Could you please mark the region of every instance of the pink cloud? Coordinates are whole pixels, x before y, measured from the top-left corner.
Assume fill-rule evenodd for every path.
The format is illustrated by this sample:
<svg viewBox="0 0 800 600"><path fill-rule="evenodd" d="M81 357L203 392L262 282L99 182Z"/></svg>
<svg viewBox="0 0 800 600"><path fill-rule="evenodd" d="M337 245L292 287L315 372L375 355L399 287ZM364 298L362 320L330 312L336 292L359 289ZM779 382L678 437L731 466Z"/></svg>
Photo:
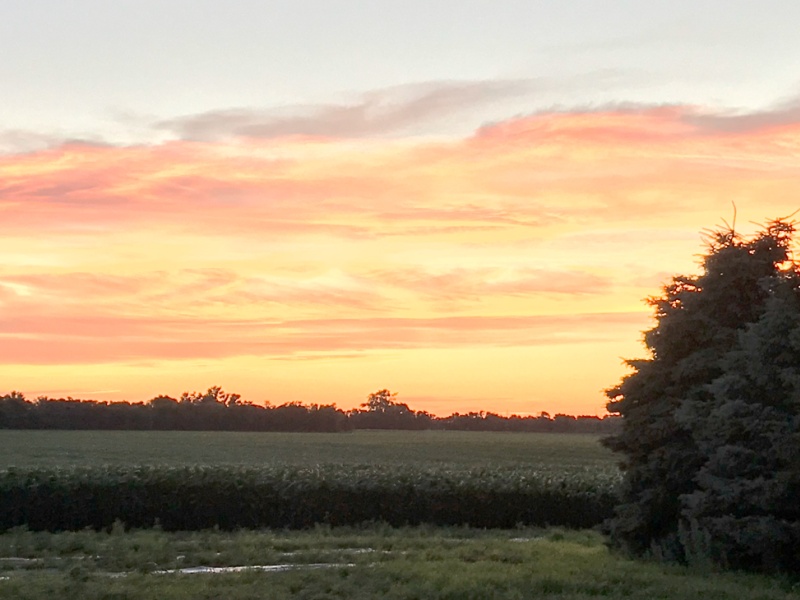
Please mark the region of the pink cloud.
<svg viewBox="0 0 800 600"><path fill-rule="evenodd" d="M375 350L450 348L465 346L529 346L594 342L614 339L620 327L639 327L643 321L641 313L602 313L559 316L524 316L502 317L476 316L421 318L400 318L316 319L263 322L191 318L77 317L45 318L40 316L24 319L0 320L0 360L13 364L72 364L122 362L144 359L209 359L249 355L284 358L315 352L342 354Z"/></svg>
<svg viewBox="0 0 800 600"><path fill-rule="evenodd" d="M541 114L484 127L472 138L447 143L372 141L360 145L347 140L305 141L292 138L240 141L225 144L174 142L152 147L104 147L73 144L46 151L0 157L0 231L22 233L96 230L110 232L157 226L167 229L190 229L210 234L271 235L383 236L395 232L434 235L453 227L468 229L539 227L591 217L624 220L643 215L672 215L697 203L697 198L739 186L798 188L790 182L798 170L794 146L800 123L787 119L767 128L702 126L697 110L680 106L649 109Z"/></svg>

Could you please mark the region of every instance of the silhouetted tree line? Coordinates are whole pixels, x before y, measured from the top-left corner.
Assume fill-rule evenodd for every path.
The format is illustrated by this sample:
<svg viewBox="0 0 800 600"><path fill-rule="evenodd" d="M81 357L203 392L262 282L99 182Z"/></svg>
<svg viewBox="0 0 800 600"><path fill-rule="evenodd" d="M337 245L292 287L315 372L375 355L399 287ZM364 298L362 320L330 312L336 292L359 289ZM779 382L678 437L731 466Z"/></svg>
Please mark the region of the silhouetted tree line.
<svg viewBox="0 0 800 600"><path fill-rule="evenodd" d="M204 392L185 393L179 398L158 396L146 402L117 402L43 397L28 401L19 391L0 396L0 429L127 430L278 431L283 432L338 432L367 429L406 430L441 430L581 433L614 433L620 422L619 417L572 416L559 414L552 418L544 412L539 416L503 416L488 412L455 413L447 417L437 417L427 412L413 410L406 404L396 401L396 394L384 390L371 394L359 409L344 411L333 405L304 404L292 402L276 406L270 405L263 406L242 400L238 394L224 392L220 387L213 387Z"/></svg>
<svg viewBox="0 0 800 600"><path fill-rule="evenodd" d="M732 227L710 232L702 272L696 276L677 276L649 301L655 312L656 325L644 334L648 357L627 362L634 371L607 392L609 411L623 416L621 432L604 440L606 446L621 454L624 477L615 517L605 524L613 545L628 553L705 566L800 574L800 263L793 258L795 225L786 219L777 219L749 238L738 235Z"/></svg>

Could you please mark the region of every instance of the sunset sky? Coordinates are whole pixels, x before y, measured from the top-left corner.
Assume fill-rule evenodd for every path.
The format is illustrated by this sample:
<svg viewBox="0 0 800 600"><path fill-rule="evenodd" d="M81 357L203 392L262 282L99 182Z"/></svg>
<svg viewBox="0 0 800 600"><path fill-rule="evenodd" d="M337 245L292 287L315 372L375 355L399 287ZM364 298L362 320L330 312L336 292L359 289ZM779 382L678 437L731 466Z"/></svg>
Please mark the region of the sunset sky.
<svg viewBox="0 0 800 600"><path fill-rule="evenodd" d="M800 3L781 0L601 1L187 0L40 0L0 2L0 392L136 401L219 385L254 402L332 403L351 409L377 389L388 388L413 407L442 415L458 412L605 414L604 390L627 372L621 360L645 355L640 333L653 324L645 299L676 274L695 274L703 245L701 230L731 221L735 202L739 231L800 209Z"/></svg>

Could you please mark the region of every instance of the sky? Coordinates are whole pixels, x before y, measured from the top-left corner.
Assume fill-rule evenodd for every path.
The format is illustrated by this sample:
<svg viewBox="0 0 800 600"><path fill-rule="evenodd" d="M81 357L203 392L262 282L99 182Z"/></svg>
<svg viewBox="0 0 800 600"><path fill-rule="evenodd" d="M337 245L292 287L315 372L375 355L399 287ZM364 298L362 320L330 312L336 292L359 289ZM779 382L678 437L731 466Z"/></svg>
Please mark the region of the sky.
<svg viewBox="0 0 800 600"><path fill-rule="evenodd" d="M698 273L704 230L733 222L745 234L800 207L800 3L768 0L538 1L171 0L0 1L0 369L1 393L138 401L219 385L253 402L335 404L344 410L360 405L369 393L388 387L413 408L441 415L485 410L505 414L605 414L604 391L628 372L623 359L646 356L641 333L654 325L647 303L673 275Z"/></svg>

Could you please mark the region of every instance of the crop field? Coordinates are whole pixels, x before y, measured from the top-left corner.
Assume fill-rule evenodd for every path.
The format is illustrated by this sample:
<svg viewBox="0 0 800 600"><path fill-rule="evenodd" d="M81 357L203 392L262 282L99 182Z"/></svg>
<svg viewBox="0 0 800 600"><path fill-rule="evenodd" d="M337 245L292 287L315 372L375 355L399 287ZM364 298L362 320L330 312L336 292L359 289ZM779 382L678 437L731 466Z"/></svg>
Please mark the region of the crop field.
<svg viewBox="0 0 800 600"><path fill-rule="evenodd" d="M356 465L414 466L422 468L438 465L466 467L522 466L539 470L560 471L577 468L616 469L614 455L599 444L599 436L584 434L513 433L438 431L359 431L348 433L274 433L143 431L35 431L0 430L0 469L42 467L73 467L151 465L189 466L194 465L281 466L310 467L323 464Z"/></svg>
<svg viewBox="0 0 800 600"><path fill-rule="evenodd" d="M226 529L268 527L304 528L319 524L349 525L379 520L396 526L424 524L511 527L522 525L592 527L610 514L619 474L611 456L593 436L575 435L438 432L359 432L347 434L204 433L188 432L33 432L3 431L0 437L5 447L0 468L0 529L23 526L39 530L105 529L119 521L132 528L159 525L167 530L192 530L214 527Z"/></svg>

